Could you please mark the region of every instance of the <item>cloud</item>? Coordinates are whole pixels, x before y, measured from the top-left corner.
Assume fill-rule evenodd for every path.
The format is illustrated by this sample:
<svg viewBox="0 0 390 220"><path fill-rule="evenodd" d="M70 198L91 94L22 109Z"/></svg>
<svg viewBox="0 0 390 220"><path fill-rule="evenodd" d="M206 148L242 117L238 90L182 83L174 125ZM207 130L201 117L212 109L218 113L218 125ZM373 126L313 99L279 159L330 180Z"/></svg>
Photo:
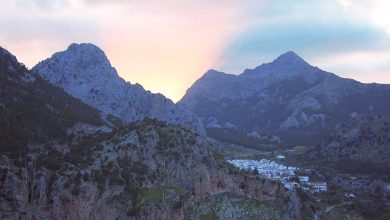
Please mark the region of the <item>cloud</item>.
<svg viewBox="0 0 390 220"><path fill-rule="evenodd" d="M371 18L370 13L377 5L371 7L365 3L361 5L359 1L347 1L350 5L345 5L345 1L297 1L273 1L260 8L252 8L251 13L251 23L246 30L237 36L215 64L214 68L233 73L240 73L245 68L257 66L264 62L269 62L281 53L291 50L295 51L309 61L323 68L345 76L352 76L358 80L367 81L367 71L381 73L375 81L390 82L390 77L383 77L390 60L390 56L382 55L390 53L390 36L384 25L380 25ZM375 57L382 53L380 61ZM361 57L365 57L365 62L361 62ZM351 56L354 54L360 54L360 56ZM389 74L390 69L386 70Z"/></svg>
<svg viewBox="0 0 390 220"><path fill-rule="evenodd" d="M292 22L286 23L274 22L252 27L240 35L225 52L222 59L233 61L239 63L244 59L256 56L260 57L266 55L271 56L275 56L289 50L293 50L300 54L307 56L316 56L320 54L329 54L365 51L370 50L377 50L390 49L390 36L386 34L383 30L368 24L358 24L350 22L329 23L325 22Z"/></svg>
<svg viewBox="0 0 390 220"><path fill-rule="evenodd" d="M390 68L390 64L389 59L390 55L390 51L381 51L370 51L356 52L333 54L320 56L311 60L312 63L321 66L326 66L326 70L338 73L342 73L343 77L355 79L364 82L369 82L386 83L390 84L390 76L389 72ZM352 62L355 65L351 65Z"/></svg>
<svg viewBox="0 0 390 220"><path fill-rule="evenodd" d="M214 63L234 37L245 27L245 20L243 15L247 6L234 0L218 0L210 2L203 0L191 0L187 1L175 0L156 1L146 0L118 1L68 0L34 0L30 1L14 0L0 1L0 44L16 54L21 61L31 67L39 61L48 57L55 52L63 50L72 42L90 42L102 47L121 76L132 83L139 83L154 92L160 92L175 100L179 99L193 82Z"/></svg>
<svg viewBox="0 0 390 220"><path fill-rule="evenodd" d="M364 57L368 58L366 72L370 70L384 73L387 67L382 62L390 62L384 55L389 49L389 33L387 29L390 19L386 12L388 4L379 4L384 1L374 0L369 4L365 1L343 0L320 0L316 1L300 0L289 1L275 0L270 1L262 0L216 0L212 1L200 0L167 0L161 1L140 0L0 0L0 45L15 53L19 59L30 67L54 53L64 49L72 42L90 42L102 47L121 76L132 83L139 83L154 92L159 92L177 101L192 83L210 68L217 68L229 72L241 72L244 68L257 66L263 62L271 60L281 53L290 50L294 50L320 67L329 68L338 73L356 71L356 78L365 73L357 68L361 64L353 61L362 59L350 55L356 53L365 53ZM342 66L336 58L331 56L346 60L346 64ZM374 56L382 53L380 62L376 61ZM382 74L378 78L385 79Z"/></svg>

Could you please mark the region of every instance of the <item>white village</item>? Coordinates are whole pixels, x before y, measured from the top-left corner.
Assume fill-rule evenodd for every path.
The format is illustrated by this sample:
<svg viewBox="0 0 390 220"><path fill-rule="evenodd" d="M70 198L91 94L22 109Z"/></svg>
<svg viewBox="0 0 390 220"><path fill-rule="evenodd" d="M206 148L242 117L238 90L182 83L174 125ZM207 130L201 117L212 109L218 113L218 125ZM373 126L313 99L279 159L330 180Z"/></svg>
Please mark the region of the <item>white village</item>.
<svg viewBox="0 0 390 220"><path fill-rule="evenodd" d="M297 175L299 168L291 166L287 166L268 159L254 160L235 159L233 160L228 160L229 163L241 170L252 171L257 171L260 176L267 179L280 181L284 186L288 190L292 190L296 188L300 188L303 190L310 192L322 192L327 191L327 182L311 182L309 176ZM286 158L282 155L277 155L276 158L279 159L283 159Z"/></svg>

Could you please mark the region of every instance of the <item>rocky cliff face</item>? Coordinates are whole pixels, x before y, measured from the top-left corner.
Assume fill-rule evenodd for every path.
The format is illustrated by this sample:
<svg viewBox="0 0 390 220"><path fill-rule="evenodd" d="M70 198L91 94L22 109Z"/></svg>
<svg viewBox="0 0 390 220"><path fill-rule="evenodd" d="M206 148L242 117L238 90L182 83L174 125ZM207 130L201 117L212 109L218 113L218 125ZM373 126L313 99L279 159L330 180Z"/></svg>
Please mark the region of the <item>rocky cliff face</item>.
<svg viewBox="0 0 390 220"><path fill-rule="evenodd" d="M193 128L203 133L203 128L201 123L196 116L180 106L176 105L170 100L159 94L153 94L149 91L147 91L139 84L134 85L127 82L122 79L111 65L108 59L102 50L96 46L91 44L71 44L66 51L58 52L51 57L41 62L34 67L32 70L54 85L63 88L67 93L96 108L108 114L114 115L127 122L131 122L141 120L146 117L159 119L171 123Z"/></svg>
<svg viewBox="0 0 390 220"><path fill-rule="evenodd" d="M86 136L73 145L68 146L65 150L54 147L40 148L18 157L1 156L0 182L1 186L0 207L2 218L81 219L174 219L190 218L194 205L221 193L227 193L244 198L246 202L251 201L246 207L254 207L250 210L265 210L270 213L273 209L278 210L278 219L292 214L284 206L290 203L281 185L275 182L245 176L231 169L228 164L217 155L214 148L204 137L178 126L170 126L162 122L147 119L142 122L129 124L126 128L106 133L101 132ZM251 216L245 209L240 215Z"/></svg>
<svg viewBox="0 0 390 220"><path fill-rule="evenodd" d="M348 120L352 112L390 115L390 104L384 101L390 99L390 85L364 84L353 80L341 78L331 73L322 70L309 64L293 52L287 52L270 63L263 64L253 69L248 69L239 75L233 75L211 70L194 83L180 102L182 104L193 110L203 121L208 130L222 129L227 133L231 132L241 133L242 139L256 132L261 139L278 137L287 144L311 144L318 143L341 121ZM226 128L226 124L235 125Z"/></svg>

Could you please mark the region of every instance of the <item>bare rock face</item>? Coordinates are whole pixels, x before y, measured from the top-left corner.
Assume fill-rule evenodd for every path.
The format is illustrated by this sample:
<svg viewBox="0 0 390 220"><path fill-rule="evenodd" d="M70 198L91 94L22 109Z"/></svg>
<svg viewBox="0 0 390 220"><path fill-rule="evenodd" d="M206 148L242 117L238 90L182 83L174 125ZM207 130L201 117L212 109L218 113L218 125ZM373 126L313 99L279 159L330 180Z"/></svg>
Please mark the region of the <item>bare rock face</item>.
<svg viewBox="0 0 390 220"><path fill-rule="evenodd" d="M68 93L86 103L108 114L111 114L120 118L127 122L131 122L141 120L146 117L159 119L174 124L179 124L203 132L203 127L199 119L181 106L175 104L170 100L159 94L153 94L149 91L146 91L140 84L132 84L123 80L112 66L103 51L94 44L71 44L66 51L55 53L52 57L45 60L36 65L32 70L54 85L62 88Z"/></svg>
<svg viewBox="0 0 390 220"><path fill-rule="evenodd" d="M385 115L390 115L390 103L383 100L390 100L390 85L365 84L349 79L345 79L310 65L294 52L288 52L283 54L270 63L263 64L253 69L246 69L242 74L236 75L228 74L214 70L209 70L187 90L186 94L179 103L186 106L203 119L204 124L213 130L210 134L229 133L228 129L218 126L228 122L236 125L235 132L241 134L241 138L247 134L255 132L280 137L283 143L294 145L299 144L318 144L339 122L349 119L352 112ZM221 140L228 139L228 137L213 136ZM216 132L218 129L223 131Z"/></svg>
<svg viewBox="0 0 390 220"><path fill-rule="evenodd" d="M108 133L96 133L85 137L77 144L69 147L68 151L62 152L50 147L31 152L24 156L23 163L18 163L18 158L3 156L0 161L0 183L1 187L0 210L4 214L3 218L78 219L181 219L186 218L186 210L191 209L197 202L202 202L205 198L223 193L254 199L259 202L285 201L284 190L279 183L254 177L250 177L231 169L223 159L219 157L213 146L203 136L178 126L171 126L159 121L148 119L138 123L131 123L128 127ZM280 204L279 208L284 213L284 205Z"/></svg>

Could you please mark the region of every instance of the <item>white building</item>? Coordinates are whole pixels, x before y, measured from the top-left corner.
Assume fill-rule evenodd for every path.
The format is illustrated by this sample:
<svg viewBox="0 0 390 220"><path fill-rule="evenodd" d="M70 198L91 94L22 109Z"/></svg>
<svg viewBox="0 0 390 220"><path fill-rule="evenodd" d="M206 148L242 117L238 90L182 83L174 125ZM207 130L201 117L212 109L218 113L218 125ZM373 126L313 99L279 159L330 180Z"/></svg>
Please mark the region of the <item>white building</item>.
<svg viewBox="0 0 390 220"><path fill-rule="evenodd" d="M307 183L314 191L319 192L327 191L327 186L326 182L309 182Z"/></svg>
<svg viewBox="0 0 390 220"><path fill-rule="evenodd" d="M297 187L302 187L298 183L294 182L288 182L288 178L289 179L296 176L295 172L300 169L296 167L291 167L280 164L274 161L265 159L259 160L228 160L229 163L242 170L252 171L255 169L258 171L259 175L267 179L275 180L279 180L285 185L286 189L292 190L290 189ZM327 191L327 187L326 182L309 182L309 176L297 176L302 184L307 184L310 189L317 192L323 191Z"/></svg>

